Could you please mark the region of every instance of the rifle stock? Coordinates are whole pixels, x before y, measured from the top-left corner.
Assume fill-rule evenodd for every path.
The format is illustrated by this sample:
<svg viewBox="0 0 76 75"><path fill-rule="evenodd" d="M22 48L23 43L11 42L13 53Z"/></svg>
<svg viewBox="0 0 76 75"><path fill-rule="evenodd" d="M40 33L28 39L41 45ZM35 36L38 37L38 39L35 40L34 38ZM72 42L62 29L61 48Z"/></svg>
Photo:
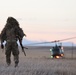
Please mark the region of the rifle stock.
<svg viewBox="0 0 76 75"><path fill-rule="evenodd" d="M26 54L23 48L22 50L23 52L26 57Z"/></svg>

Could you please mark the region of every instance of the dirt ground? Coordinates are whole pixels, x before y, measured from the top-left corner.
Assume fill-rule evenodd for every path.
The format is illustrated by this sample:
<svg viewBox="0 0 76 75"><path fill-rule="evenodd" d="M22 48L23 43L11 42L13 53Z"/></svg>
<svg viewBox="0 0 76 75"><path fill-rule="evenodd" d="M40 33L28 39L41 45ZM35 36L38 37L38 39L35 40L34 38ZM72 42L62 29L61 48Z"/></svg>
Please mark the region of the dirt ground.
<svg viewBox="0 0 76 75"><path fill-rule="evenodd" d="M10 66L8 68L6 63L5 60L5 54L4 50L0 49L0 75L76 75L76 62L75 64L76 60L76 48L74 47L72 51L72 47L64 47L64 57L66 58L60 59L62 58L58 59L51 59L50 56L51 56L50 49L52 47L29 47L27 48L29 49L25 50L26 54L26 58L24 55L22 51L21 52L21 48L19 48L20 53L19 58L19 62L20 60L18 67L15 68L14 65L13 56L11 56L11 60L12 62Z"/></svg>

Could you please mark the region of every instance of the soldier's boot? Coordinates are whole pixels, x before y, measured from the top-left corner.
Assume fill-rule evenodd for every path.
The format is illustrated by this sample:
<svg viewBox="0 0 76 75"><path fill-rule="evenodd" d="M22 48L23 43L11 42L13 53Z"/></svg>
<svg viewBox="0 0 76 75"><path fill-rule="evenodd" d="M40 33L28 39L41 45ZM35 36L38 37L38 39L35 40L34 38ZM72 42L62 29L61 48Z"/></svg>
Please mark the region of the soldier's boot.
<svg viewBox="0 0 76 75"><path fill-rule="evenodd" d="M7 63L7 67L10 66L10 63Z"/></svg>
<svg viewBox="0 0 76 75"><path fill-rule="evenodd" d="M15 67L19 66L18 65L18 61L15 62Z"/></svg>

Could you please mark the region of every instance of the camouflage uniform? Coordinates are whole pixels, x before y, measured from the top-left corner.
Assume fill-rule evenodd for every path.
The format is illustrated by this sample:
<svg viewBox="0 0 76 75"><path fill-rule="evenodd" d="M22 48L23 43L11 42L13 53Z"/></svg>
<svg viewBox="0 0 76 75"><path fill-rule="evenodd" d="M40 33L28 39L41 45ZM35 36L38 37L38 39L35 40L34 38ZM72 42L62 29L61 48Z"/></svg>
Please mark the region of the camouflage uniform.
<svg viewBox="0 0 76 75"><path fill-rule="evenodd" d="M11 53L13 54L14 57L14 61L15 61L15 67L18 65L19 62L19 50L18 50L18 44L17 44L17 40L21 39L21 41L24 35L23 30L19 26L16 25L17 24L16 22L14 24L12 24L12 21L10 19L9 22L11 22L11 23L7 23L4 29L2 30L2 32L1 32L1 45L4 41L6 41L6 44L5 44L5 54L6 54L6 61L9 66L11 64L11 59L10 58L11 57ZM7 20L8 21L8 20ZM15 25L14 24L15 24ZM14 25L14 26L13 25ZM15 26L16 25L16 26Z"/></svg>

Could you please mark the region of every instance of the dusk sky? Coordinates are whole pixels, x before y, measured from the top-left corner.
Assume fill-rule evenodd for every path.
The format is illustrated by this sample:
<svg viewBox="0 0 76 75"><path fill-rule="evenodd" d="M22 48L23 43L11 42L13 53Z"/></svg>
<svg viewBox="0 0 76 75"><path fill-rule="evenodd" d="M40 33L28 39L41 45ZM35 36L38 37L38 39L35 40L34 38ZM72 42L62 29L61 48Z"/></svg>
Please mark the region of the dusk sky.
<svg viewBox="0 0 76 75"><path fill-rule="evenodd" d="M67 38L74 37L76 36L76 0L0 0L0 31L1 31L6 23L7 18L10 16L11 16L17 19L19 23L21 28L23 28L24 31L27 36L26 39L30 40L41 41L50 41L54 40L63 39ZM76 39L72 39L74 40L70 40L68 41L72 41L76 43Z"/></svg>

